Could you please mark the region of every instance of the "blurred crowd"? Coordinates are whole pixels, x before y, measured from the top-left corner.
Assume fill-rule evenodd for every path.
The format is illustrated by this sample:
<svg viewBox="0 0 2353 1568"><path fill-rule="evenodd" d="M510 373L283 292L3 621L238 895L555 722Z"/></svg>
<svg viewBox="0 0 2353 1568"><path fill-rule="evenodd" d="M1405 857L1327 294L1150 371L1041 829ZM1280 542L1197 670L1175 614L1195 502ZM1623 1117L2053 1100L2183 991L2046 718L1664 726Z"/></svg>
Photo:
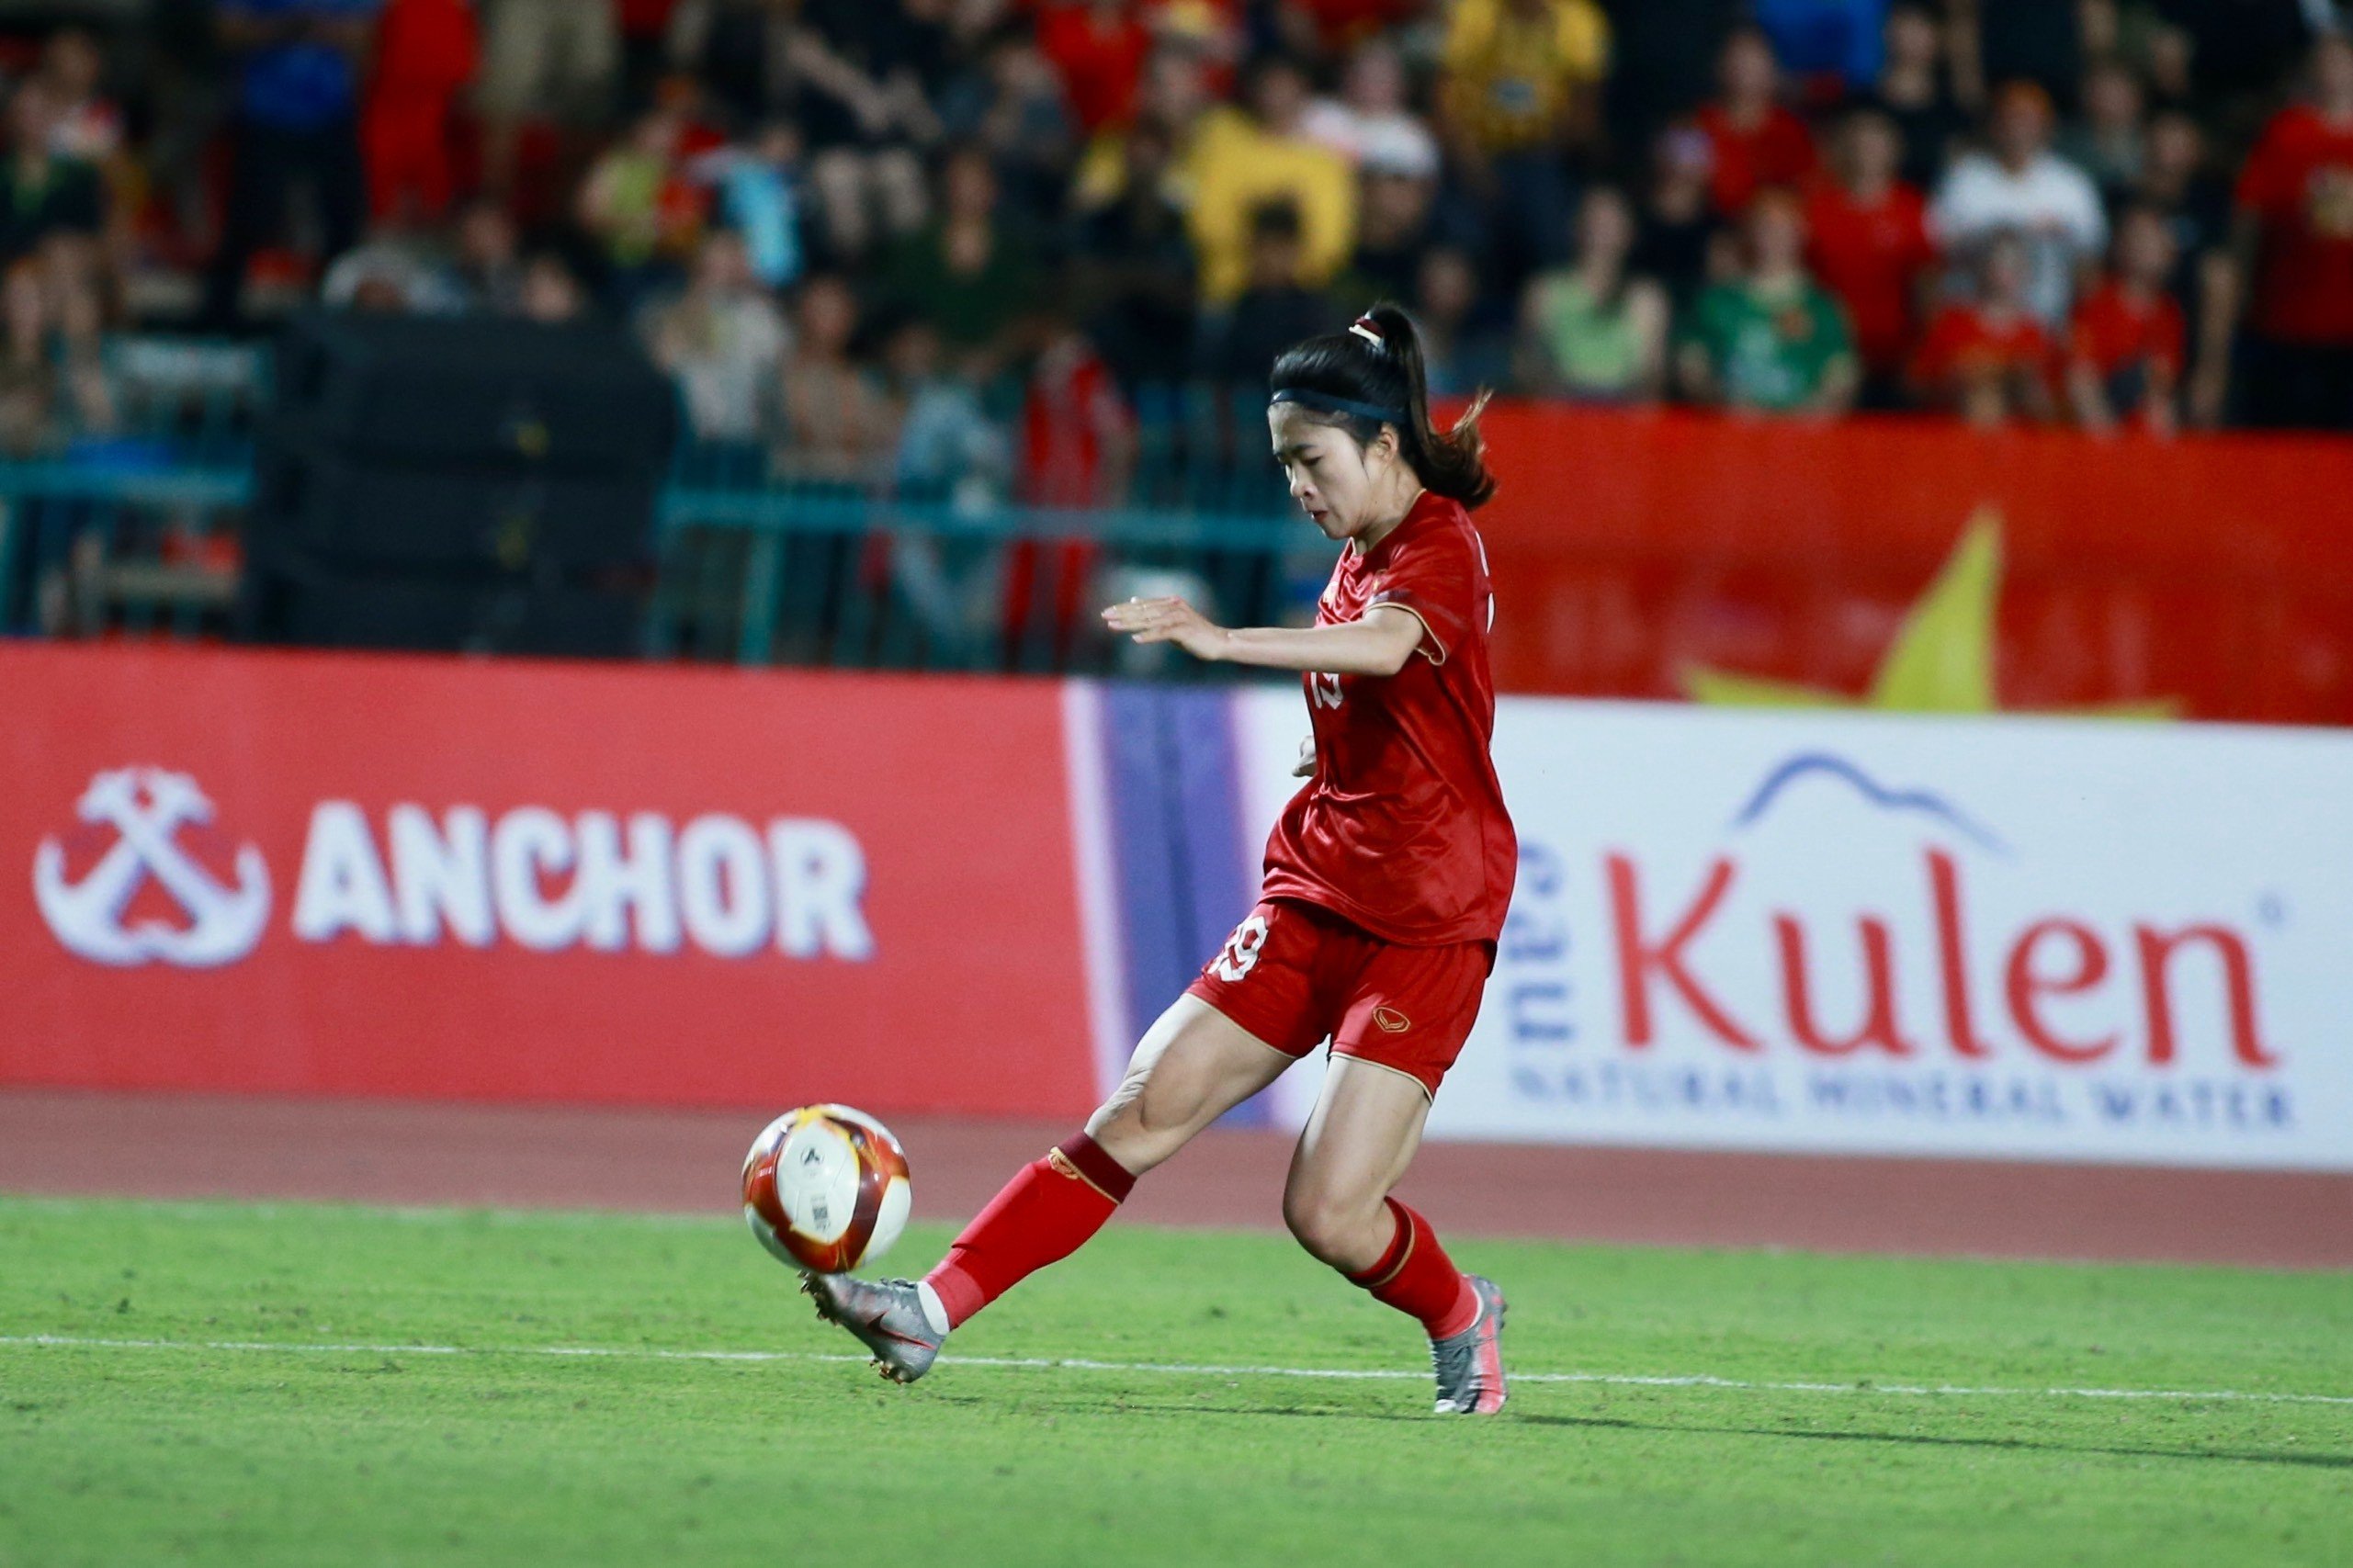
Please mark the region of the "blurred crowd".
<svg viewBox="0 0 2353 1568"><path fill-rule="evenodd" d="M1277 347L1395 298L1424 323L1438 389L1635 406L1669 401L1817 419L1861 408L2167 434L2220 424L2353 430L2353 21L2339 0L117 0L0 4L0 68L7 77L2 426L108 423L107 336L130 327L240 333L313 297L350 310L607 317L628 324L674 377L701 442L765 477L1081 505L1114 492L1141 435L1211 388L1248 403Z"/></svg>

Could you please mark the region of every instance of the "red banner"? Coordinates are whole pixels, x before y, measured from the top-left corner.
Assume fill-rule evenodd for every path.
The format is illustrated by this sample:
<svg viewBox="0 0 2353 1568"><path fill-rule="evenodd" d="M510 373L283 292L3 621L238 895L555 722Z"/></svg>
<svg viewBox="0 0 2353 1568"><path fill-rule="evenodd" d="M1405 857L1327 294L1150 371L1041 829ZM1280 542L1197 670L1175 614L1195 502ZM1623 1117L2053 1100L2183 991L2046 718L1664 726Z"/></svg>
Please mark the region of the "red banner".
<svg viewBox="0 0 2353 1568"><path fill-rule="evenodd" d="M1058 689L1040 683L286 654L0 645L6 787L0 806L0 1083L532 1100L783 1106L836 1099L877 1111L1080 1115L1094 1100Z"/></svg>
<svg viewBox="0 0 2353 1568"><path fill-rule="evenodd" d="M2159 441L2044 432L1980 433L1942 422L1869 419L1834 425L1515 407L1496 409L1487 424L1505 488L1481 519L1497 581L1496 677L1506 690L1637 697L1680 696L1696 667L1862 694L1904 623L1973 519L1990 518L2000 527L2004 571L1990 639L1995 689L2004 708L2056 709L2153 702L2200 718L2353 724L2353 440L2238 436Z"/></svg>

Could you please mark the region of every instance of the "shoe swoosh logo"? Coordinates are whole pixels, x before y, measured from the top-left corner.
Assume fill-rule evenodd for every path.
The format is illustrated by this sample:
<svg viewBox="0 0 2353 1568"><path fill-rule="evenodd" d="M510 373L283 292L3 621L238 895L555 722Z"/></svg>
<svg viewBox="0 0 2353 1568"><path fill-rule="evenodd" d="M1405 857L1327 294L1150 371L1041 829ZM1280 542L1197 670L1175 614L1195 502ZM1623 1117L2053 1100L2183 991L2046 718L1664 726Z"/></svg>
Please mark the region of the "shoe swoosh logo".
<svg viewBox="0 0 2353 1568"><path fill-rule="evenodd" d="M883 1337L903 1344L922 1347L928 1345L925 1340L899 1333L886 1326L884 1321L885 1314L879 1313L865 1324L867 1329Z"/></svg>

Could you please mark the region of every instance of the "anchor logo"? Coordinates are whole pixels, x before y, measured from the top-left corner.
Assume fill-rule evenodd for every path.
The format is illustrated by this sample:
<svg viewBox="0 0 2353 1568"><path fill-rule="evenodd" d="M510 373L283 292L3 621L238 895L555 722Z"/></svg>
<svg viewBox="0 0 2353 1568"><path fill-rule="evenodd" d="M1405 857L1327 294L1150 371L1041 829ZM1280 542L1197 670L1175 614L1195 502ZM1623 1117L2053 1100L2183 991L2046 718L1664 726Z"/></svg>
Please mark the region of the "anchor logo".
<svg viewBox="0 0 2353 1568"><path fill-rule="evenodd" d="M62 946L86 960L115 966L133 966L157 959L187 967L211 967L237 961L254 949L267 921L270 894L266 866L258 849L248 842L237 851L235 886L226 886L179 846L177 836L185 826L211 822L213 807L191 777L155 768L130 768L96 773L77 805L77 816L86 824L115 829L119 840L77 884L66 878L66 847L55 837L44 839L35 853L34 880L38 907ZM122 916L145 878L152 875L189 918L185 930L151 919L126 926Z"/></svg>

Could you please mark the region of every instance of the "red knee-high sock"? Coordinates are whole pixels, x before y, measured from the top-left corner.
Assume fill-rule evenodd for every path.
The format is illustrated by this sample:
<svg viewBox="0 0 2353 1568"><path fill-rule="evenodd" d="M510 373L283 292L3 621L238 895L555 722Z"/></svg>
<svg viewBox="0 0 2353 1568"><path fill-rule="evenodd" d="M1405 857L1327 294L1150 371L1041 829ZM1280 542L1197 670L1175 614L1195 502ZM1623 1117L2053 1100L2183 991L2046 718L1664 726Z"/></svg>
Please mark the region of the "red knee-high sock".
<svg viewBox="0 0 2353 1568"><path fill-rule="evenodd" d="M956 1240L945 1258L926 1278L946 1312L951 1327L959 1325L1030 1274L1073 1253L1100 1229L1132 1190L1137 1179L1081 1132L1019 1171Z"/></svg>
<svg viewBox="0 0 2353 1568"><path fill-rule="evenodd" d="M1420 1321L1432 1338L1444 1338L1466 1330L1477 1317L1478 1300L1469 1282L1445 1254L1427 1219L1394 1198L1386 1200L1397 1221L1396 1235L1379 1260L1370 1269L1346 1277L1379 1301Z"/></svg>

